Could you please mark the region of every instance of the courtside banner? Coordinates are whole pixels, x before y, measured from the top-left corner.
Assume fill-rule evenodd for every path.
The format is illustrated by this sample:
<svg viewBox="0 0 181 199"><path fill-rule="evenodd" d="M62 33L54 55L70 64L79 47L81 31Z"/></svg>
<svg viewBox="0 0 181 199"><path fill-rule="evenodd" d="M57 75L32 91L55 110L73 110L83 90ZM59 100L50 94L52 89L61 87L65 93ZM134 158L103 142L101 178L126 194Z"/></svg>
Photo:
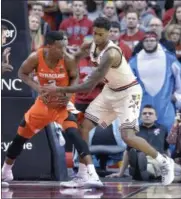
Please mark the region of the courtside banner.
<svg viewBox="0 0 181 199"><path fill-rule="evenodd" d="M27 1L5 0L1 2L2 9L1 10L1 40L2 62L8 63L14 67L13 72L5 72L1 80L1 85L2 97L31 97L32 93L31 89L22 82L18 77L17 72L23 61L27 58L30 53L30 38L28 26L28 12Z"/></svg>
<svg viewBox="0 0 181 199"><path fill-rule="evenodd" d="M43 129L35 136L24 144L22 152L17 159L15 164L13 168L13 173L16 180L20 179L27 180L53 180L52 171L52 163L51 159L52 159L51 151L47 137L46 133ZM7 151L12 142L12 141L17 133L17 131L19 124L22 119L24 114L34 102L34 100L30 98L8 97L2 97L2 111L1 126L2 124L1 133L2 137L1 142L1 167L4 162L5 156L7 155Z"/></svg>

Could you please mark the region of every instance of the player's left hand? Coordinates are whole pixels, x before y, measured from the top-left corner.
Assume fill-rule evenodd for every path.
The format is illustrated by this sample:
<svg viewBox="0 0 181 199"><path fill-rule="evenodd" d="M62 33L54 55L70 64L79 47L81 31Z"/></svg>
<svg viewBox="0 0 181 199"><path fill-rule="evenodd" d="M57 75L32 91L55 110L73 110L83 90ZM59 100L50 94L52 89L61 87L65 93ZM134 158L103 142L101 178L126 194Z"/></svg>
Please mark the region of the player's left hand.
<svg viewBox="0 0 181 199"><path fill-rule="evenodd" d="M59 105L60 106L65 106L67 105L69 101L72 96L72 94L71 93L67 94L66 95L63 91L63 86L62 89L62 93L61 91L61 87L58 87L53 83L51 83L47 85L41 87L41 97L45 97L49 96L48 99L47 103L50 105L55 106ZM57 89L58 88L58 92Z"/></svg>
<svg viewBox="0 0 181 199"><path fill-rule="evenodd" d="M69 97L64 94L61 95L63 96L50 96L47 104L49 105L47 106L58 107L67 106L67 105L69 101Z"/></svg>
<svg viewBox="0 0 181 199"><path fill-rule="evenodd" d="M43 95L58 95L57 89L58 87L57 86L53 84L48 84L50 85L46 85L41 88L43 93L45 94Z"/></svg>

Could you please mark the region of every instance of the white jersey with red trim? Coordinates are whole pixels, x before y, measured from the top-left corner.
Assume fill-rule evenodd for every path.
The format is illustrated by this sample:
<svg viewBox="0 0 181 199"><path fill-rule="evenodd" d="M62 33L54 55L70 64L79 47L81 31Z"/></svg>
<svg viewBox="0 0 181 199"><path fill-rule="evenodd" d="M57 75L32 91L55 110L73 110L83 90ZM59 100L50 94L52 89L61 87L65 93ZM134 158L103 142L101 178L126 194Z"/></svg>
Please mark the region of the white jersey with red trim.
<svg viewBox="0 0 181 199"><path fill-rule="evenodd" d="M120 64L118 67L114 68L115 67L110 68L105 77L105 81L109 88L116 89L122 87L126 87L136 81L136 78L131 69L124 56L122 55L122 59ZM91 60L95 65L99 65L101 61L101 59L106 51L109 49L115 48L116 49L122 54L122 53L121 49L115 44L110 40L106 46L97 56L95 55L96 49L96 44L93 42L90 49L90 56Z"/></svg>

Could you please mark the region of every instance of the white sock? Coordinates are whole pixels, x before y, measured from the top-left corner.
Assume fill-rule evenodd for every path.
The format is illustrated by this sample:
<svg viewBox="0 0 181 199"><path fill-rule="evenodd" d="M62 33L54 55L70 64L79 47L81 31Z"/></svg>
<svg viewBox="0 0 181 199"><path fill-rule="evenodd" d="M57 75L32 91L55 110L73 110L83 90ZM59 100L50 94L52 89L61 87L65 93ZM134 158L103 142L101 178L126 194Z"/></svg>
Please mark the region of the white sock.
<svg viewBox="0 0 181 199"><path fill-rule="evenodd" d="M12 170L13 165L14 164L10 165L5 162L4 163L2 168L2 172L9 172L7 171Z"/></svg>
<svg viewBox="0 0 181 199"><path fill-rule="evenodd" d="M99 179L99 178L95 169L94 165L93 164L89 164L88 166L87 164L87 169L89 174L93 175L94 177Z"/></svg>
<svg viewBox="0 0 181 199"><path fill-rule="evenodd" d="M158 152L156 159L155 157L156 160L160 165L163 164L164 160L165 162L165 157Z"/></svg>
<svg viewBox="0 0 181 199"><path fill-rule="evenodd" d="M79 163L79 167L77 175L82 177L86 175L87 175L87 168L85 164L81 163Z"/></svg>

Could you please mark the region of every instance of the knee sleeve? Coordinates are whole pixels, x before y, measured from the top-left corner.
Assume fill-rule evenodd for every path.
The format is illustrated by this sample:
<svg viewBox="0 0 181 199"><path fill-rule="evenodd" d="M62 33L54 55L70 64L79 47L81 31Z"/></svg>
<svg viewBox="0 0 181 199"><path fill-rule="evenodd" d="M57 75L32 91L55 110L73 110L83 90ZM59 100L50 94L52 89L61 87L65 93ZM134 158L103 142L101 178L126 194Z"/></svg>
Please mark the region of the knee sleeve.
<svg viewBox="0 0 181 199"><path fill-rule="evenodd" d="M32 138L35 134L30 128L27 124L24 118L23 118L21 122L20 123L19 127L18 128L18 134L23 137L28 139Z"/></svg>
<svg viewBox="0 0 181 199"><path fill-rule="evenodd" d="M14 139L12 143L9 147L7 153L7 157L11 159L16 159L16 158L21 152L23 148L24 143L28 140L28 139L21 136L17 134Z"/></svg>
<svg viewBox="0 0 181 199"><path fill-rule="evenodd" d="M63 122L62 126L65 131L67 130L65 129L72 128L78 128L77 124L77 120L75 116L74 114L73 116L73 114L69 112L68 115L67 119Z"/></svg>
<svg viewBox="0 0 181 199"><path fill-rule="evenodd" d="M72 128L78 128L77 123L73 121L64 121L62 126L65 131L67 130L65 129Z"/></svg>
<svg viewBox="0 0 181 199"><path fill-rule="evenodd" d="M67 135L70 139L74 145L79 154L81 158L83 158L87 155L90 155L90 153L87 143L83 140L78 131L78 129L74 128L68 128L67 130L66 128L66 133Z"/></svg>

